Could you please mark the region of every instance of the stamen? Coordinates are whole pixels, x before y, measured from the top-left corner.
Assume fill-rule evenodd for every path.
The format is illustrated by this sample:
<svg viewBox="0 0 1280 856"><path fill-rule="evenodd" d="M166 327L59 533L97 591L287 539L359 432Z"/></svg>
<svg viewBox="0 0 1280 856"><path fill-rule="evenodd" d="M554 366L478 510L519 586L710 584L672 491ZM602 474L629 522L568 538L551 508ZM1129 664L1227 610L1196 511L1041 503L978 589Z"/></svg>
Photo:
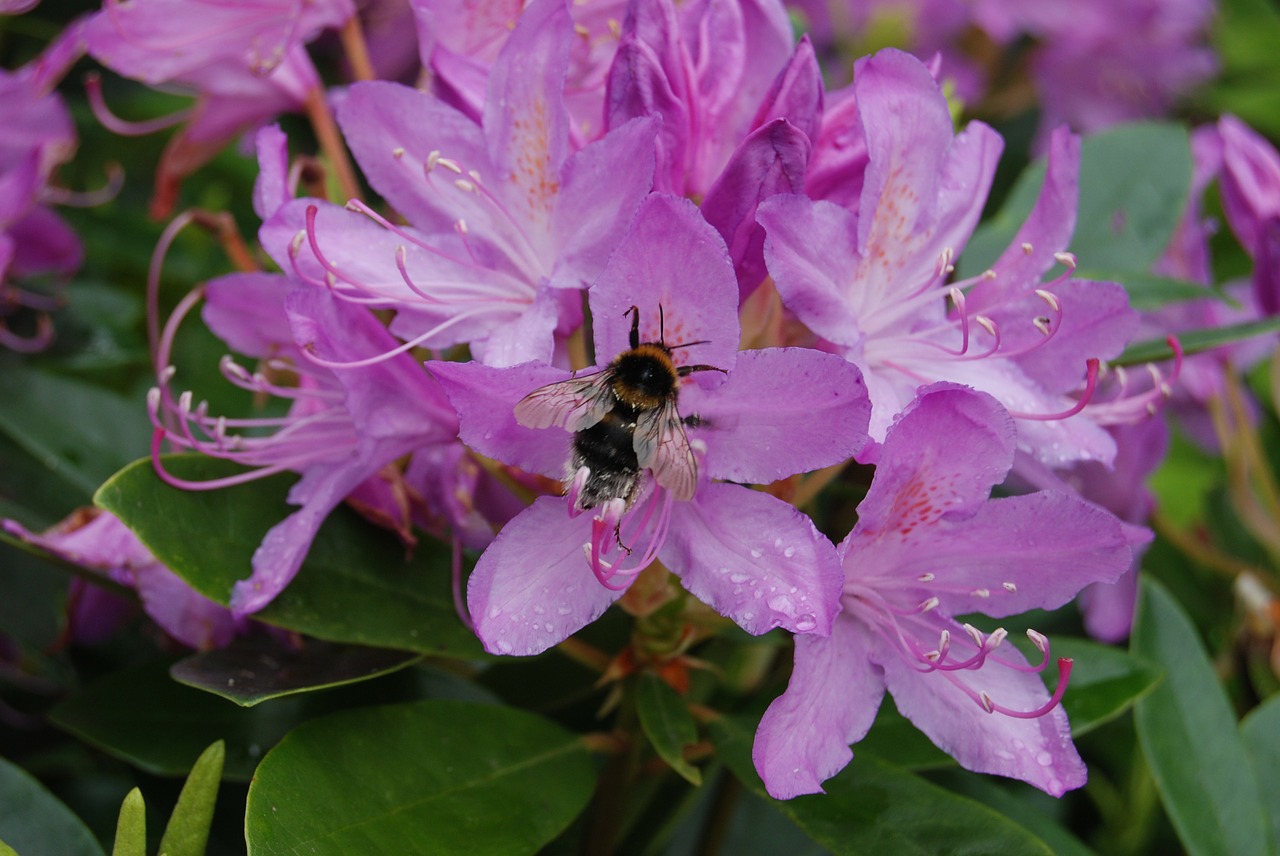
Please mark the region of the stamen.
<svg viewBox="0 0 1280 856"><path fill-rule="evenodd" d="M1079 401L1072 407L1064 411L1054 414L1037 414L1014 411L1010 411L1011 415L1017 418L1039 421L1051 421L1069 418L1084 410L1089 403L1096 390L1100 365L1098 358L1090 358L1087 362L1087 371L1086 386Z"/></svg>
<svg viewBox="0 0 1280 856"><path fill-rule="evenodd" d="M1066 690L1073 665L1073 660L1069 658L1059 658L1057 662L1059 673L1058 685L1050 699L1046 704L1032 711L1016 711L995 703L985 691L979 694L981 704L988 713L999 713L1013 718L1024 719L1032 719L1048 714L1061 702Z"/></svg>

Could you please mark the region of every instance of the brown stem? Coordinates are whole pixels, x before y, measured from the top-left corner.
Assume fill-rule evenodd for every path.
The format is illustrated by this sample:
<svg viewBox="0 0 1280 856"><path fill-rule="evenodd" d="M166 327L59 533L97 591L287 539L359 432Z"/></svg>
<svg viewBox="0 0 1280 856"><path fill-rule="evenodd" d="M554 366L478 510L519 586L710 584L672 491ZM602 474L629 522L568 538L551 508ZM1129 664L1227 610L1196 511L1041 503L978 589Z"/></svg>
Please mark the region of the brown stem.
<svg viewBox="0 0 1280 856"><path fill-rule="evenodd" d="M364 36L362 25L357 14L348 19L339 32L341 42L350 64L353 76L357 80L364 81L375 80L377 76L371 61L366 40Z"/></svg>
<svg viewBox="0 0 1280 856"><path fill-rule="evenodd" d="M361 198L359 185L355 172L340 132L329 108L324 89L319 86L308 93L305 106L306 112L316 134L321 148L335 174L340 191L348 200Z"/></svg>

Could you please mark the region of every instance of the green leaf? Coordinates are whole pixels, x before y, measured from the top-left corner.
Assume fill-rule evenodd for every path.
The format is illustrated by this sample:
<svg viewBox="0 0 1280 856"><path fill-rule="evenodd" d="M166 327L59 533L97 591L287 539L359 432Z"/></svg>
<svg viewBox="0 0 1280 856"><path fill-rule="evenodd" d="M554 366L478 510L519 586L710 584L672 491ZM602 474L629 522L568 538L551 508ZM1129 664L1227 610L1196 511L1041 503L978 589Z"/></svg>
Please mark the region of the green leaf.
<svg viewBox="0 0 1280 856"><path fill-rule="evenodd" d="M24 367L11 367L0 373L0 429L54 474L82 491L86 499L109 475L149 449L151 431L144 405L97 386Z"/></svg>
<svg viewBox="0 0 1280 856"><path fill-rule="evenodd" d="M169 662L157 661L114 672L57 705L49 715L54 723L90 743L145 770L158 775L181 776L189 770L203 749L215 740L226 740L227 778L248 781L264 750L274 744L295 724L300 708L291 699L248 711L208 693L178 684L168 676Z"/></svg>
<svg viewBox="0 0 1280 856"><path fill-rule="evenodd" d="M12 849L27 856L54 854L58 856L103 856L103 852L93 835L77 816L26 771L0 757L0 818L0 838Z"/></svg>
<svg viewBox="0 0 1280 856"><path fill-rule="evenodd" d="M450 587L451 550L433 539L423 539L415 548L412 560L406 561L405 551L394 536L365 522L349 509L338 508L327 518L296 578L277 599L253 617L267 623L325 640L458 657L482 656L480 645L456 614ZM297 509L284 500L294 478L282 475L217 490L189 491L169 487L155 473L150 461L141 459L111 478L97 493L94 502L119 516L163 563L207 597L226 605L234 582L249 576L251 557L269 529ZM166 457L164 463L169 472L188 480L203 481L242 472L227 462L191 455Z"/></svg>
<svg viewBox="0 0 1280 856"><path fill-rule="evenodd" d="M860 754L871 754L891 764L908 769L918 770L952 766L956 763L954 759L935 746L929 738L899 712L891 697L886 695L877 713L874 724L866 736L857 744L856 751Z"/></svg>
<svg viewBox="0 0 1280 856"><path fill-rule="evenodd" d="M160 843L160 852L166 856L203 856L208 839L225 756L225 744L220 740L208 746L198 758L185 782Z"/></svg>
<svg viewBox="0 0 1280 856"><path fill-rule="evenodd" d="M1252 773L1231 707L1192 625L1177 604L1160 585L1145 578L1131 645L1135 653L1164 668L1166 680L1135 707L1135 722L1138 738L1171 820L1191 856L1260 856L1272 852L1256 779Z"/></svg>
<svg viewBox="0 0 1280 856"><path fill-rule="evenodd" d="M824 783L825 794L798 797L788 801L771 801L814 840L836 854L882 854L997 853L1006 856L1025 854L1048 856L1053 851L1023 827L979 803L936 786L907 771L880 760L872 754L859 754L843 772ZM719 719L709 726L718 755L749 790L768 798L750 759L752 733L730 719Z"/></svg>
<svg viewBox="0 0 1280 856"><path fill-rule="evenodd" d="M146 829L145 802L139 789L135 786L125 797L121 805L112 852L112 856L146 856Z"/></svg>
<svg viewBox="0 0 1280 856"><path fill-rule="evenodd" d="M1177 332L1177 339L1184 353L1188 355L1202 352L1257 336L1272 334L1280 330L1280 316L1208 329ZM1152 339L1132 344L1111 363L1115 365L1129 365L1170 360L1174 355L1172 349L1164 339Z"/></svg>
<svg viewBox="0 0 1280 856"><path fill-rule="evenodd" d="M1258 778L1261 792L1268 813L1273 841L1280 841L1280 695L1273 695L1262 704L1249 713L1241 723L1240 730Z"/></svg>
<svg viewBox="0 0 1280 856"><path fill-rule="evenodd" d="M1188 199L1193 164L1186 130L1177 124L1136 123L1121 126L1083 140L1081 153L1080 192L1076 230L1070 247L1082 269L1145 272L1167 247ZM961 277L972 277L990 266L1009 245L1033 207L1046 172L1043 159L1022 173L999 213L977 230L963 251L959 268Z"/></svg>
<svg viewBox="0 0 1280 856"><path fill-rule="evenodd" d="M1093 852L1068 831L1057 821L1038 807L1036 803L1056 805L1057 801L1023 783L954 769L931 773L931 779L953 791L978 801L1025 827L1048 845L1056 856L1094 856Z"/></svg>
<svg viewBox="0 0 1280 856"><path fill-rule="evenodd" d="M660 757L677 773L694 785L701 785L701 772L683 758L682 749L697 740L697 726L685 702L673 688L654 674L646 673L640 676L635 689L635 704L642 728Z"/></svg>
<svg viewBox="0 0 1280 856"><path fill-rule="evenodd" d="M395 649L373 648L311 640L301 645L283 643L278 637L263 634L237 639L224 648L194 654L174 664L169 673L178 682L213 693L245 707L252 706L269 699L359 682L382 676L421 661L422 655Z"/></svg>
<svg viewBox="0 0 1280 856"><path fill-rule="evenodd" d="M1161 670L1151 663L1117 648L1080 639L1055 637L1052 641L1053 656L1071 658L1074 662L1068 688L1063 700L1063 706L1070 719L1073 736L1081 736L1115 718L1152 691L1161 680ZM1057 676L1046 674L1049 691L1056 689Z"/></svg>
<svg viewBox="0 0 1280 856"><path fill-rule="evenodd" d="M286 853L348 856L355 853L434 854L531 854L558 835L584 809L594 790L595 772L589 755L576 736L534 715L511 708L436 701L346 711L306 723L290 734L263 759L247 796L246 835L251 856Z"/></svg>
<svg viewBox="0 0 1280 856"><path fill-rule="evenodd" d="M2 840L0 840L0 856L18 856L20 855Z"/></svg>

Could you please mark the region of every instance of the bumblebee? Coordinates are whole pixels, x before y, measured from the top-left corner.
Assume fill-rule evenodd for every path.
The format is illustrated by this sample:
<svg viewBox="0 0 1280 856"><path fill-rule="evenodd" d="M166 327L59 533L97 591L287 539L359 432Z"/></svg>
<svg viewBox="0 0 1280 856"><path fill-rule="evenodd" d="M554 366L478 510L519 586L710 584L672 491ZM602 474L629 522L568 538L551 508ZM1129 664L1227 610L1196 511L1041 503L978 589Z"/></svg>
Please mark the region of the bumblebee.
<svg viewBox="0 0 1280 856"><path fill-rule="evenodd" d="M522 425L533 428L560 426L574 434L573 451L565 481L568 490L584 466L588 472L576 498L577 509L587 510L619 498L629 507L639 494L642 471L650 469L657 483L671 492L676 499L687 500L693 497L697 479L697 465L677 407L681 379L697 371L725 371L710 365L674 365L673 350L703 343L699 341L668 345L664 341L662 307L658 342L640 342L638 307L632 305L626 314L631 315L630 347L599 372L543 386L530 393L514 407L516 419Z"/></svg>

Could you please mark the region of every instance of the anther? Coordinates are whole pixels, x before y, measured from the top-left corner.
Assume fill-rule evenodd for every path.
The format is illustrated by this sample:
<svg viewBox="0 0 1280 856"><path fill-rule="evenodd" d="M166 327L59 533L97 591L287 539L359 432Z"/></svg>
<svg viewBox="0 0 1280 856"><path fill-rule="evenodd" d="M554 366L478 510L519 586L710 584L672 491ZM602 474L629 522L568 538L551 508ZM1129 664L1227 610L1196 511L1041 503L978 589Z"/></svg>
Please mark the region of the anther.
<svg viewBox="0 0 1280 856"><path fill-rule="evenodd" d="M406 150L402 147L395 147L392 152L392 154L395 159L399 159L403 158Z"/></svg>
<svg viewBox="0 0 1280 856"><path fill-rule="evenodd" d="M1051 320L1046 316L1038 316L1033 319L1033 324L1039 332L1046 336L1050 335L1052 331L1051 326Z"/></svg>
<svg viewBox="0 0 1280 856"><path fill-rule="evenodd" d="M1011 593L1017 593L1017 587L1014 583L1010 582L1003 582L1002 587L1007 591Z"/></svg>
<svg viewBox="0 0 1280 856"><path fill-rule="evenodd" d="M475 184L465 179L457 179L454 183L458 189L464 192L474 192L476 188Z"/></svg>
<svg viewBox="0 0 1280 856"><path fill-rule="evenodd" d="M992 336L997 336L997 327L994 321L987 316L982 315L978 315L973 318L974 322L980 326Z"/></svg>
<svg viewBox="0 0 1280 856"><path fill-rule="evenodd" d="M1028 628L1026 634L1028 638L1037 648L1042 654L1047 652L1049 644L1047 637L1035 630Z"/></svg>
<svg viewBox="0 0 1280 856"><path fill-rule="evenodd" d="M441 152L438 150L432 150L428 155L424 165L425 172L431 172L441 157Z"/></svg>
<svg viewBox="0 0 1280 856"><path fill-rule="evenodd" d="M962 626L968 636L973 640L974 644L980 647L984 644L984 639L980 631L979 631L970 624L966 623Z"/></svg>
<svg viewBox="0 0 1280 856"><path fill-rule="evenodd" d="M443 157L439 157L436 161L438 165L456 174L461 175L463 171L462 167L455 161L451 159Z"/></svg>
<svg viewBox="0 0 1280 856"><path fill-rule="evenodd" d="M1072 253L1068 252L1056 252L1054 255L1055 260L1072 270L1076 269L1077 263L1076 256Z"/></svg>
<svg viewBox="0 0 1280 856"><path fill-rule="evenodd" d="M937 608L940 604L939 598L935 597L931 597L918 604L917 611L921 613L925 613Z"/></svg>
<svg viewBox="0 0 1280 856"><path fill-rule="evenodd" d="M1021 244L1021 248L1025 255L1030 255L1033 253L1034 249L1033 245L1028 242L1024 242Z"/></svg>
<svg viewBox="0 0 1280 856"><path fill-rule="evenodd" d="M930 572L922 574L917 578L919 582L930 582L935 579L935 575Z"/></svg>
<svg viewBox="0 0 1280 856"><path fill-rule="evenodd" d="M1044 289L1036 289L1035 292L1055 313L1061 311L1061 305L1059 300L1056 295Z"/></svg>

